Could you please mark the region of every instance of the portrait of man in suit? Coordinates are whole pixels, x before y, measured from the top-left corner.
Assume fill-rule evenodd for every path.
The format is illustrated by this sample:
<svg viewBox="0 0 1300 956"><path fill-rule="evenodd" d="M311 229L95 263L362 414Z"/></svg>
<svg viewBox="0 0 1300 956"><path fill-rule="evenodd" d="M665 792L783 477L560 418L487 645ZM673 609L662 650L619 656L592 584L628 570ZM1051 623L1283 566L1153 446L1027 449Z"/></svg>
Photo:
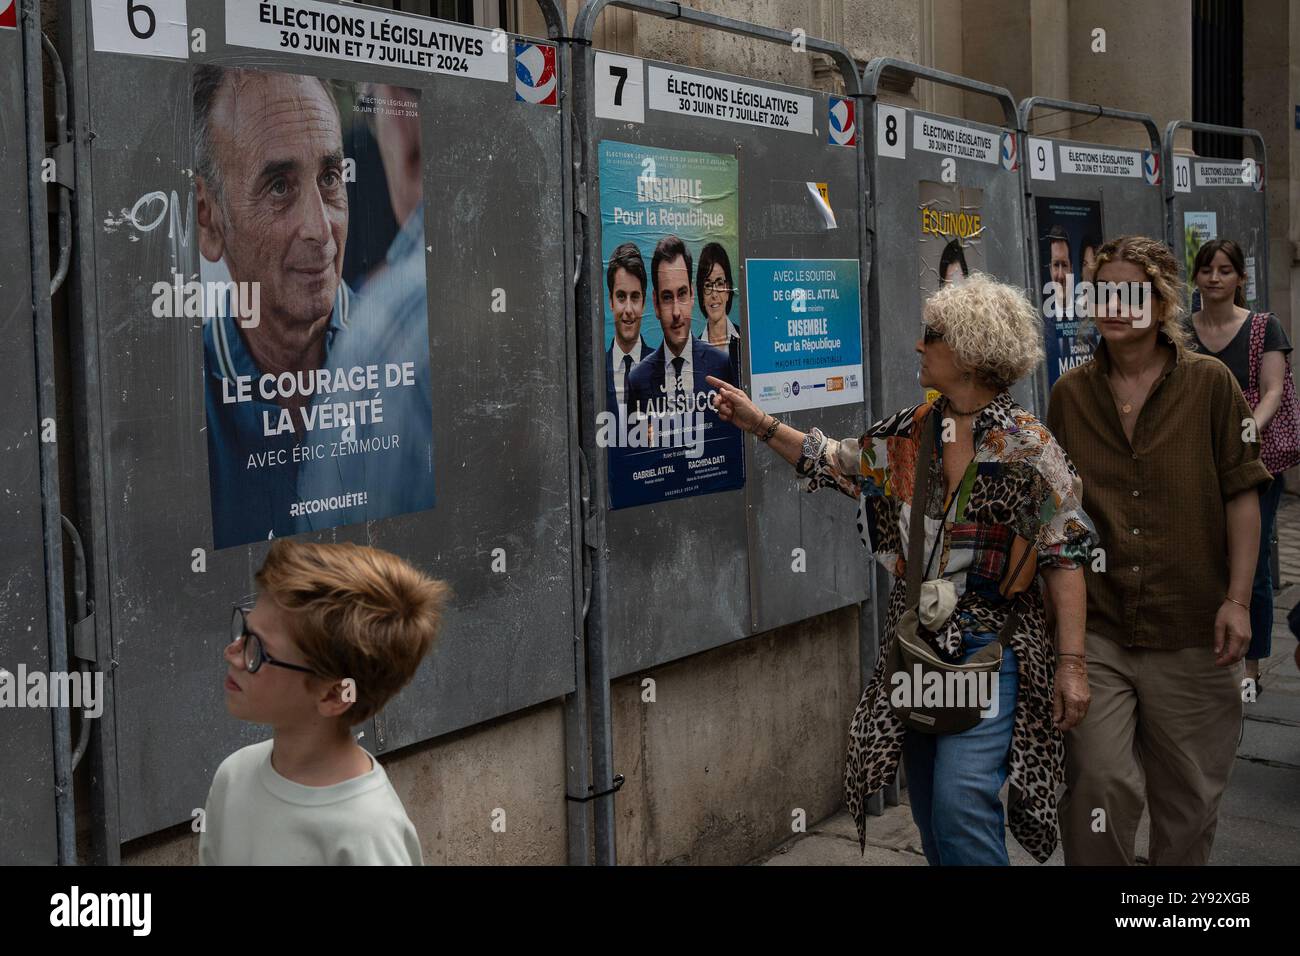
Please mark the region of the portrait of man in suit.
<svg viewBox="0 0 1300 956"><path fill-rule="evenodd" d="M651 271L654 308L663 333L663 343L630 371L627 400L630 413L655 415L687 408L702 408L714 415L704 396L709 391L705 378L710 375L735 384L729 353L691 335L695 296L692 280L692 258L682 239L670 234L659 241L652 256Z"/></svg>
<svg viewBox="0 0 1300 956"><path fill-rule="evenodd" d="M1071 246L1069 237L1061 226L1057 225L1051 227L1046 236L1049 250L1049 260L1048 267L1055 303L1055 316L1059 320L1067 317L1067 290L1073 271Z"/></svg>
<svg viewBox="0 0 1300 956"><path fill-rule="evenodd" d="M643 258L635 243L627 242L618 246L611 257L607 269L607 285L610 308L614 321L614 336L607 350L606 372L607 410L617 413L620 407L625 407L627 381L632 368L650 354L650 348L641 334L647 279Z"/></svg>

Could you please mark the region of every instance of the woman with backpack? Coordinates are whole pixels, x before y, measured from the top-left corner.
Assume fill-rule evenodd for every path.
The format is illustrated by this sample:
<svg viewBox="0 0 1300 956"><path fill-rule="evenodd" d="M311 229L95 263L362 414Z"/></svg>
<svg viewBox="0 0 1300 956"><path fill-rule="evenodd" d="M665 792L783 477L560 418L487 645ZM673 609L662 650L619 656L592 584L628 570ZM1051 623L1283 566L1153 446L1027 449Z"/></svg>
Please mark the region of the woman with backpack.
<svg viewBox="0 0 1300 956"><path fill-rule="evenodd" d="M1289 357L1292 347L1278 319L1271 313L1252 312L1245 307L1247 272L1241 247L1231 239L1213 239L1202 244L1193 263L1192 278L1200 294L1201 309L1192 315L1189 330L1195 350L1219 359L1232 371L1253 413L1255 436L1261 444L1259 457L1274 479L1259 489L1261 526L1259 555L1250 606L1251 640L1246 656L1246 675L1243 681L1243 700L1252 701L1262 689L1259 680L1259 661L1270 656L1273 619L1273 589L1270 555L1276 515L1283 488L1282 472L1300 462L1300 424Z"/></svg>

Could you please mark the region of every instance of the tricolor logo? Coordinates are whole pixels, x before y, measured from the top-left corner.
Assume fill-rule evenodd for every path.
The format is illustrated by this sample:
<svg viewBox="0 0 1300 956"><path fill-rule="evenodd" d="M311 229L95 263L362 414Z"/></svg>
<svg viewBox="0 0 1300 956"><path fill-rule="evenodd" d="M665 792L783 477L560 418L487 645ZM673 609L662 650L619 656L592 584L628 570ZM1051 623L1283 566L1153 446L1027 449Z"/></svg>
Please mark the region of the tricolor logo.
<svg viewBox="0 0 1300 956"><path fill-rule="evenodd" d="M1001 135L1001 145L1000 158L1002 167L1009 171L1015 171L1018 167L1018 146L1014 132L1003 131Z"/></svg>
<svg viewBox="0 0 1300 956"><path fill-rule="evenodd" d="M856 140L857 132L855 118L855 104L853 100L843 98L835 96L829 96L829 127L828 140L830 144L852 147L856 146Z"/></svg>
<svg viewBox="0 0 1300 956"><path fill-rule="evenodd" d="M558 98L555 47L537 43L516 40L515 45L515 84L516 100L542 105L554 106L558 104Z"/></svg>
<svg viewBox="0 0 1300 956"><path fill-rule="evenodd" d="M11 28L16 29L17 25L16 4L16 0L0 0L0 28Z"/></svg>
<svg viewBox="0 0 1300 956"><path fill-rule="evenodd" d="M1143 170L1145 181L1150 185L1159 185L1161 180L1160 177L1160 159L1159 154L1149 150L1143 150Z"/></svg>

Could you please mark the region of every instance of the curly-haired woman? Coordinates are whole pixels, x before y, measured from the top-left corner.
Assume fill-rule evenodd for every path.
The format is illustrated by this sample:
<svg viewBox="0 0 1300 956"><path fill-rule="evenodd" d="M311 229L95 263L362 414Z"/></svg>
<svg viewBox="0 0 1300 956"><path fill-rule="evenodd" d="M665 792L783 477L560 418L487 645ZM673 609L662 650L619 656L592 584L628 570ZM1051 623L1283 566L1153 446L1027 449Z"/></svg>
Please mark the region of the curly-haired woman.
<svg viewBox="0 0 1300 956"><path fill-rule="evenodd" d="M1089 554L1094 532L1080 504L1077 475L1045 426L1015 402L1008 389L1042 361L1041 320L1023 292L975 272L963 283L946 284L924 304L919 383L940 391L938 400L901 411L874 425L860 438L834 442L814 428L808 435L760 411L741 390L715 379L720 417L754 433L808 478L808 489L832 487L859 501L857 523L864 542L894 577L879 660L850 725L845 794L865 846L865 798L893 778L901 755L906 767L912 812L931 865L1007 864L1001 785L1010 777L1009 823L1016 840L1042 862L1058 843L1056 792L1062 779L1062 731L1076 724L1088 709L1089 693L1083 654L1084 583L1080 565ZM1003 656L995 706L972 729L949 735L927 734L903 725L890 703L896 680L889 664L895 631L907 603L907 544L913 514L914 478L925 467L931 492L924 507L923 575L936 599L921 617L920 636L948 663L964 662L995 639L1014 610L1018 615ZM1056 648L1049 636L1040 577L1057 611ZM918 461L926 429L934 429L930 461Z"/></svg>

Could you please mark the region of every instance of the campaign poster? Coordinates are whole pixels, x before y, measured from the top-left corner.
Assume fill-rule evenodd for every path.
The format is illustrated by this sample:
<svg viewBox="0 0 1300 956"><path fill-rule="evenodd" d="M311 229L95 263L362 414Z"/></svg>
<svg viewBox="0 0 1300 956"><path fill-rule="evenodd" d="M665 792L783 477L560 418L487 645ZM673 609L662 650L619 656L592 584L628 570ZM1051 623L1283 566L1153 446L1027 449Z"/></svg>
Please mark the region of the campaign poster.
<svg viewBox="0 0 1300 956"><path fill-rule="evenodd" d="M961 281L973 272L984 271L985 261L983 246L984 223L982 209L983 190L976 188L965 188L950 184L921 181L919 185L918 238L918 284L922 303L945 284ZM939 395L936 389L926 389L926 401L934 401Z"/></svg>
<svg viewBox="0 0 1300 956"><path fill-rule="evenodd" d="M985 261L983 246L984 221L982 211L983 189L965 188L950 184L923 181L919 184L918 237L918 280L922 302L945 284L960 281L974 272L984 271Z"/></svg>
<svg viewBox="0 0 1300 956"><path fill-rule="evenodd" d="M605 141L599 147L606 403L597 420L597 443L608 450L610 507L615 509L743 488L744 481L742 432L716 415L708 375L738 385L743 344L740 329L738 163L733 155L681 151Z"/></svg>
<svg viewBox="0 0 1300 956"><path fill-rule="evenodd" d="M1039 285L1049 389L1063 373L1090 359L1095 346L1095 325L1088 314L1093 297L1087 293L1095 279L1096 255L1102 244L1103 228L1101 202L1094 200L1068 199L1039 196L1035 199L1040 269Z"/></svg>
<svg viewBox="0 0 1300 956"><path fill-rule="evenodd" d="M747 296L752 398L764 412L773 413L854 403L864 401L861 326L859 303L860 262L856 259L747 259L745 268Z"/></svg>
<svg viewBox="0 0 1300 956"><path fill-rule="evenodd" d="M432 422L419 92L413 89L204 64L193 73L192 125L199 260L196 281L175 276L175 296L198 300L203 321L206 430L214 548L222 548L433 508Z"/></svg>
<svg viewBox="0 0 1300 956"><path fill-rule="evenodd" d="M1189 298L1192 313L1200 310L1200 293L1195 283L1194 268L1195 259L1200 248L1205 242L1217 238L1217 214L1212 211L1184 211L1184 230L1185 270Z"/></svg>

